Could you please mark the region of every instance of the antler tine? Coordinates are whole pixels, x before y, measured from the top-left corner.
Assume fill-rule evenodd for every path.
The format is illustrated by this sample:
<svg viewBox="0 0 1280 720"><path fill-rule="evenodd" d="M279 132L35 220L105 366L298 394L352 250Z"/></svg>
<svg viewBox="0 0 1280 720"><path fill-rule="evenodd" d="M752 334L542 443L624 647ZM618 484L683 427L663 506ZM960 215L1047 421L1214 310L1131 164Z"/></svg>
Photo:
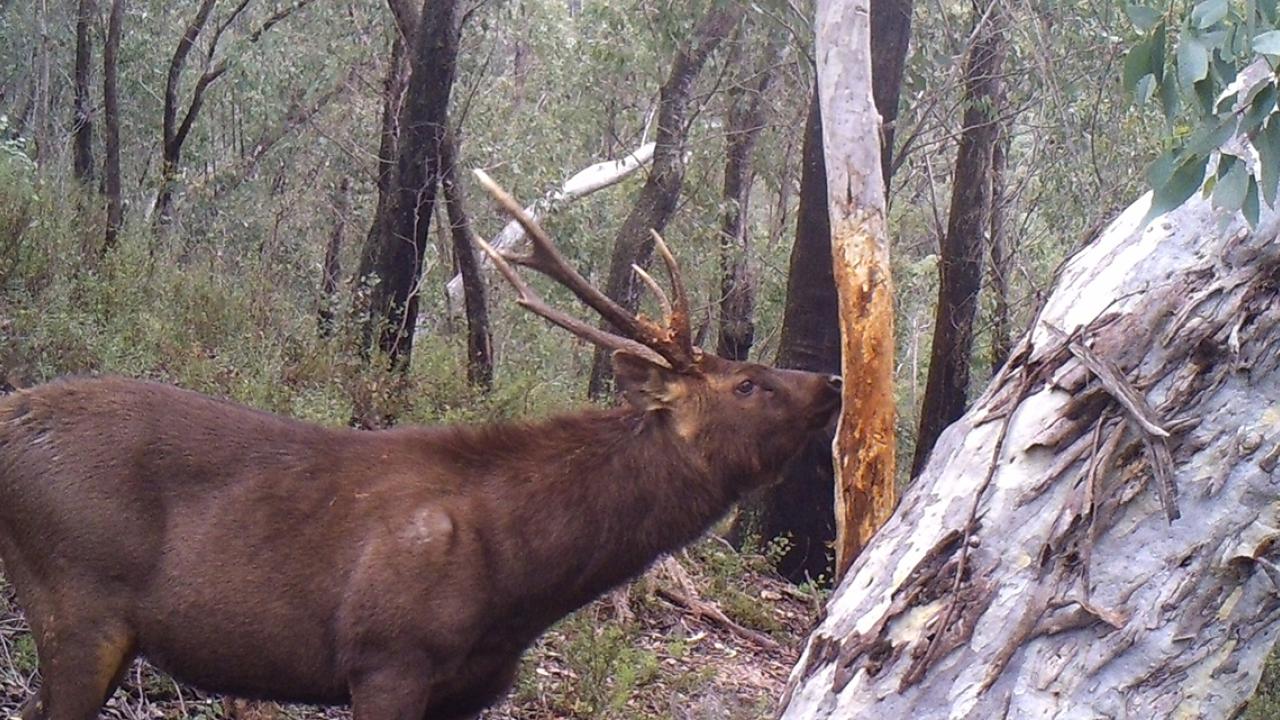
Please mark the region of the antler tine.
<svg viewBox="0 0 1280 720"><path fill-rule="evenodd" d="M664 262L672 287L674 298L674 307L668 310L668 323L676 339L690 356L697 356L693 346L688 298L677 262L661 235L656 230L650 229L656 247Z"/></svg>
<svg viewBox="0 0 1280 720"><path fill-rule="evenodd" d="M523 281L519 274L504 255L473 232L471 241L491 258L495 266L518 293L517 301L521 306L578 336L594 344L614 350L623 350L665 367L671 367L671 363L654 350L638 342L607 332L556 309L545 303L542 298Z"/></svg>
<svg viewBox="0 0 1280 720"><path fill-rule="evenodd" d="M637 265L633 263L631 268L657 298L662 308L663 312L669 323L673 312L671 304L666 294L655 280L647 272Z"/></svg>
<svg viewBox="0 0 1280 720"><path fill-rule="evenodd" d="M631 336L645 337L653 333L654 328L645 326L631 313L586 281L563 257L546 231L533 219L527 215L517 201L497 185L483 170L475 169L474 174L481 185L490 193L503 209L521 225L533 244L531 255L510 259L515 262L528 266L551 277L567 287L586 304L615 326Z"/></svg>
<svg viewBox="0 0 1280 720"><path fill-rule="evenodd" d="M574 269L560 253L548 234L524 210L516 201L481 170L475 169L474 174L478 181L494 198L502 208L522 226L532 243L532 250L527 256L503 258L530 267L552 278L573 292L579 299L598 313L609 323L622 332L622 336L664 358L667 366L682 370L691 367L698 359L688 343L677 332L675 342L670 331L645 318L633 314L593 286ZM683 324L687 335L687 319Z"/></svg>

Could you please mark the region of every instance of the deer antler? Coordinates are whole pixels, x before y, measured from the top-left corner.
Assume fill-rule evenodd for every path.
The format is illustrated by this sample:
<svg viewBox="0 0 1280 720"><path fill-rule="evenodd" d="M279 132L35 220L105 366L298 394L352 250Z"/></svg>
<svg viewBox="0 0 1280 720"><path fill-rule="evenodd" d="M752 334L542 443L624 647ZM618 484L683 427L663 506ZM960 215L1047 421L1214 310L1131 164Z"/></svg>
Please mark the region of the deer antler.
<svg viewBox="0 0 1280 720"><path fill-rule="evenodd" d="M631 313L588 282L567 262L545 230L524 212L523 207L481 170L473 170L477 179L505 211L522 226L531 241L531 251L522 255L510 255L499 252L478 238L474 238L478 246L491 257L504 276L518 292L520 304L557 325L591 342L608 348L625 350L679 371L687 371L697 364L700 354L693 346L689 329L687 300L674 258L658 236L656 242L671 278L675 300L674 307L658 289L668 315L668 326L664 327L644 317ZM599 329L549 306L522 281L510 262L529 267L557 281L624 334L620 336ZM645 281L655 287L651 277Z"/></svg>

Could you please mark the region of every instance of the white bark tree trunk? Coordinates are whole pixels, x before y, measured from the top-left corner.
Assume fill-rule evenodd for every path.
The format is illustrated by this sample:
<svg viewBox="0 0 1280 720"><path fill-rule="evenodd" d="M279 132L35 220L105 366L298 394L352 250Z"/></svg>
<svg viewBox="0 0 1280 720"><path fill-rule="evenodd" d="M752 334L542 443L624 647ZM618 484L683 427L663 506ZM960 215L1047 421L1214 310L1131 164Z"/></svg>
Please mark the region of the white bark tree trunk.
<svg viewBox="0 0 1280 720"><path fill-rule="evenodd" d="M539 222L550 211L600 190L614 185L638 171L652 160L656 143L647 142L620 160L608 160L588 166L571 177L558 189L550 192L540 201L525 209L526 214ZM509 252L518 251L527 238L521 226L516 221L510 221L490 243L496 250ZM460 314L463 306L463 287L461 275L457 273L447 284L447 296L450 315ZM492 261L485 255L481 255L480 260L482 269L489 273L493 271Z"/></svg>
<svg viewBox="0 0 1280 720"><path fill-rule="evenodd" d="M893 317L892 288L885 218L885 195L881 161L881 122L872 94L869 0L818 0L815 16L818 94L822 124L834 276L838 296L842 349L843 406L833 452L836 482L836 574L843 574L877 529L887 520L895 502L894 471Z"/></svg>
<svg viewBox="0 0 1280 720"><path fill-rule="evenodd" d="M971 411L943 433L925 470L843 580L791 677L779 717L791 720L831 718L1224 718L1236 713L1253 691L1280 627L1280 579L1275 545L1280 533L1280 249L1280 215L1264 207L1256 230L1196 194L1186 204L1144 226L1150 195L1135 203L1067 264L1034 327Z"/></svg>

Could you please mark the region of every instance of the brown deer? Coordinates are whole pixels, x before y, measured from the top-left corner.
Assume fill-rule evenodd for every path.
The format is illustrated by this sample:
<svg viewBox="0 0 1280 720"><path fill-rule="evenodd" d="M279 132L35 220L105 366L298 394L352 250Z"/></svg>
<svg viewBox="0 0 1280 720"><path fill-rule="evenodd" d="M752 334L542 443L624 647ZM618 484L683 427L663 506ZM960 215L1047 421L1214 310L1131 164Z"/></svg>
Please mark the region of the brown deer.
<svg viewBox="0 0 1280 720"><path fill-rule="evenodd" d="M67 379L13 394L0 402L0 558L31 624L43 682L21 711L23 720L87 720L94 717L137 655L187 683L232 696L352 706L357 720L459 720L472 717L505 694L523 651L552 623L639 572L659 556L693 540L745 493L770 481L811 431L828 423L839 403L840 378L728 361L702 352L691 343L687 301L676 265L659 238L656 245L668 265L674 303L657 290L668 318L665 326L625 311L584 280L512 199L493 186L496 198L523 223L534 243L528 256L505 258L484 245L529 310L612 350L624 408L588 410L536 422L363 431L311 425L159 384L115 378ZM507 260L533 268L563 284L622 332L612 335L548 306L525 284Z"/></svg>

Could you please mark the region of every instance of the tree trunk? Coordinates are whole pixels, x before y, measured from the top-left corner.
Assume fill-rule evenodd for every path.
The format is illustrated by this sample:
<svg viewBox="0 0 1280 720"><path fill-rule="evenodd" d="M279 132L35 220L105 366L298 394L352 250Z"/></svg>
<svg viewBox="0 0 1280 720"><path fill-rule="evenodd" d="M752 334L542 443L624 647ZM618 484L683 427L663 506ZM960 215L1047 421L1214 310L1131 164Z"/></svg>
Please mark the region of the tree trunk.
<svg viewBox="0 0 1280 720"><path fill-rule="evenodd" d="M753 177L752 160L756 143L764 124L764 96L773 80L774 70L779 63L782 45L778 33L771 33L753 70L742 61L742 48L754 39L749 27L744 27L733 45L729 65L736 68L738 76L729 91L729 105L726 124L726 158L724 170L720 235L720 267L719 326L717 355L737 361L746 361L754 340L755 277L750 255L749 202Z"/></svg>
<svg viewBox="0 0 1280 720"><path fill-rule="evenodd" d="M827 182L823 160L822 124L815 91L805 129L801 184L795 241L791 256L778 362L779 367L839 374L841 359L839 324L826 195ZM788 537L788 548L779 561L779 572L795 583L809 578L832 577L834 555L829 548L835 543L835 497L830 434L816 434L803 453L785 468L782 482L764 494L759 504L758 528L765 539ZM872 92L884 123L882 130L881 166L884 179L891 175L893 127L910 32L911 8L910 0L873 0L871 11Z"/></svg>
<svg viewBox="0 0 1280 720"><path fill-rule="evenodd" d="M1280 215L1264 206L1256 229L1195 193L1183 206L1147 224L1150 193L1134 204L1066 265L1040 316L972 409L944 432L923 472L830 600L827 617L811 638L789 682L780 717L794 720L861 717L954 718L1234 717L1253 691L1280 626L1280 573L1273 562L1280 518L1274 478L1280 452L1274 399L1280 396Z"/></svg>
<svg viewBox="0 0 1280 720"><path fill-rule="evenodd" d="M103 255L111 251L117 243L120 229L123 222L123 207L120 160L120 120L118 90L118 55L122 29L124 0L112 0L103 52L104 151L104 189L107 211L106 228L102 251Z"/></svg>
<svg viewBox="0 0 1280 720"><path fill-rule="evenodd" d="M823 141L834 270L842 343L842 376L851 380L844 385L843 405L833 449L836 485L836 576L840 577L874 532L889 516L895 503L893 356L894 348L892 286L885 222L885 187L882 179L880 119L872 93L868 0L819 0L815 17L818 92L822 118L835 120L823 123Z"/></svg>
<svg viewBox="0 0 1280 720"><path fill-rule="evenodd" d="M171 221L173 201L182 147L191 126L190 122L179 123L178 113L181 78L187 59L218 0L202 0L196 14L185 30L171 59L168 71L164 99L162 125L162 154L161 185L154 205L153 216L158 224L166 224ZM199 87L196 97L202 99L204 87ZM198 112L198 105L193 97L192 108ZM188 120L194 121L192 110L188 110Z"/></svg>
<svg viewBox="0 0 1280 720"><path fill-rule="evenodd" d="M992 153L999 132L998 101L1001 94L999 76L1005 52L1005 19L998 0L993 0L986 8L974 5L975 37L966 58L963 125L956 160L947 230L940 247L940 282L929 369L912 466L912 476L918 475L941 431L963 413L967 402L974 328L991 207Z"/></svg>
<svg viewBox="0 0 1280 720"><path fill-rule="evenodd" d="M674 211L683 183L688 122L687 116L693 84L710 55L732 30L744 13L746 7L739 3L722 3L716 2L700 21L691 38L680 46L672 63L670 72L660 91L655 153L651 172L635 204L615 238L605 293L633 313L639 304L639 289L631 265L645 266L654 247L650 231L662 232ZM588 388L589 397L598 398L608 395L612 377L610 354L598 348L594 356Z"/></svg>
<svg viewBox="0 0 1280 720"><path fill-rule="evenodd" d="M74 83L73 132L73 176L85 187L92 186L94 178L94 163L92 146L93 132L92 121L91 78L92 46L91 23L97 12L94 0L79 0L75 26L76 39L73 77Z"/></svg>
<svg viewBox="0 0 1280 720"><path fill-rule="evenodd" d="M440 177L441 144L445 133L448 102L455 74L459 31L455 0L425 0L409 54L411 68L399 116L395 172L390 181L390 198L374 219L375 229L363 251L357 276L367 288L362 303L366 313L363 331L364 352L381 351L393 368L406 369L410 360L419 299L417 291L424 255L428 248L432 213Z"/></svg>
<svg viewBox="0 0 1280 720"><path fill-rule="evenodd" d="M465 207L457 167L457 147L455 137L451 132L445 139L442 148L442 184L451 232L453 254L464 285L464 302L468 333L467 374L468 382L473 386L487 391L492 385L493 369L492 344L487 308L486 288L472 239L473 231Z"/></svg>
<svg viewBox="0 0 1280 720"><path fill-rule="evenodd" d="M336 313L338 305L338 292L341 274L341 252L347 219L350 212L351 198L351 185L349 176L344 175L339 182L339 186L332 196L333 202L333 225L323 258L320 300L318 311L318 328L320 337L332 337L336 330Z"/></svg>
<svg viewBox="0 0 1280 720"><path fill-rule="evenodd" d="M1003 366L1012 349L1012 326L1010 292L1010 279L1013 268L1013 252L1006 229L1006 212L1008 203L1006 181L1007 157L1010 141L1007 128L1001 125L992 150L991 185L991 207L989 228L991 286L992 290L991 371L993 375Z"/></svg>

